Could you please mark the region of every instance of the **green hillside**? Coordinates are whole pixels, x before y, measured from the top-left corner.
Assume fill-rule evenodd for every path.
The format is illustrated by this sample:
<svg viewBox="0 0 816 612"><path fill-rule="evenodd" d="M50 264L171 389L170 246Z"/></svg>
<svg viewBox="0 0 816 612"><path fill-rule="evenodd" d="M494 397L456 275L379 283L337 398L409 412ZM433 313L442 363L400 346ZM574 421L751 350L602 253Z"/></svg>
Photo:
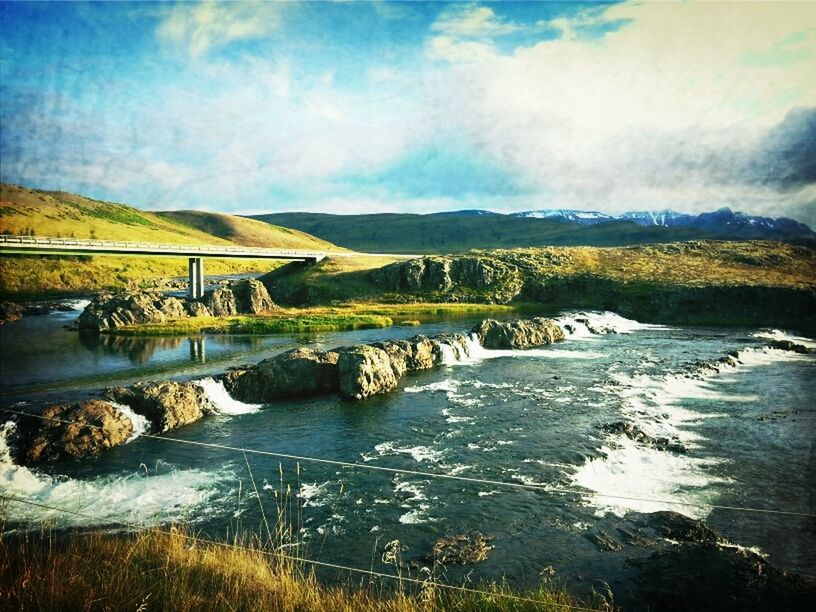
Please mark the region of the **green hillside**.
<svg viewBox="0 0 816 612"><path fill-rule="evenodd" d="M278 213L252 216L254 219L298 229L338 245L358 251L396 253L455 253L477 248L505 248L551 246L614 246L681 241L711 237L696 229L653 227L644 227L628 222L617 221L591 226L580 226L551 219L525 218L489 213L485 214L441 213L423 215L415 214L396 214L338 215L311 213Z"/></svg>
<svg viewBox="0 0 816 612"><path fill-rule="evenodd" d="M300 231L277 227L248 219L226 215L203 213L160 214L143 211L127 205L102 201L64 192L43 191L10 184L0 184L0 234L68 237L183 244L239 245L315 250L336 250L335 246ZM187 275L187 261L181 258L107 257L45 257L5 256L0 258L0 291L6 296L25 296L52 293L71 293L141 284L157 279ZM208 275L268 272L281 264L267 260L231 260L208 258L204 264Z"/></svg>
<svg viewBox="0 0 816 612"><path fill-rule="evenodd" d="M335 245L298 230L274 225L258 220L233 215L189 210L156 213L160 218L200 230L208 235L218 237L242 245L256 247L266 247L323 250L339 250Z"/></svg>

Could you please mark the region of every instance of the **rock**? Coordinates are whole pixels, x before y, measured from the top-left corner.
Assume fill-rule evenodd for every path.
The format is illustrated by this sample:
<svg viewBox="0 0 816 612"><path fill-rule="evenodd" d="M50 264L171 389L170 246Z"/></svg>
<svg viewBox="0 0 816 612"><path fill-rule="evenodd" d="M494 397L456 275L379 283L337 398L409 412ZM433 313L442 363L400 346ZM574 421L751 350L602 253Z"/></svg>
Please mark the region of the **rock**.
<svg viewBox="0 0 816 612"><path fill-rule="evenodd" d="M812 351L807 346L787 340L772 340L768 343L768 347L779 350L790 351L801 354L806 354Z"/></svg>
<svg viewBox="0 0 816 612"><path fill-rule="evenodd" d="M599 533L589 533L585 534L586 538L596 545L599 550L604 551L617 551L622 549L623 547L620 543L607 533L601 530Z"/></svg>
<svg viewBox="0 0 816 612"><path fill-rule="evenodd" d="M186 313L191 317L209 317L213 315L206 306L201 302L192 300L188 300L185 305Z"/></svg>
<svg viewBox="0 0 816 612"><path fill-rule="evenodd" d="M468 356L467 338L464 334L458 333L445 333L436 335L431 338L434 348L434 363L438 365L446 363L449 358L458 361Z"/></svg>
<svg viewBox="0 0 816 612"><path fill-rule="evenodd" d="M119 294L103 293L98 295L88 304L78 319L80 329L98 332L112 330L123 326L162 323L170 320L187 318L188 314L184 302L174 297L169 297L153 292L128 292Z"/></svg>
<svg viewBox="0 0 816 612"><path fill-rule="evenodd" d="M538 317L530 320L500 321L489 319L482 321L473 328L471 333L476 334L483 347L490 349L509 349L530 348L553 343L564 339L564 333L560 326L550 319Z"/></svg>
<svg viewBox="0 0 816 612"><path fill-rule="evenodd" d="M707 526L703 521L691 518L679 513L670 511L650 512L642 525L655 531L657 535L670 540L698 543L726 543L725 539L720 537L717 533Z"/></svg>
<svg viewBox="0 0 816 612"><path fill-rule="evenodd" d="M190 382L177 382L169 381L157 383L138 383L130 387L106 389L105 395L113 401L127 405L135 412L144 416L150 421L152 432L165 432L194 422L206 415L216 413L215 409L202 388Z"/></svg>
<svg viewBox="0 0 816 612"><path fill-rule="evenodd" d="M609 433L613 433L625 436L632 440L652 447L661 450L683 453L687 452L685 445L676 437L669 438L665 437L653 437L647 434L634 423L623 421L619 421L602 426L602 429Z"/></svg>
<svg viewBox="0 0 816 612"><path fill-rule="evenodd" d="M206 293L203 299L204 303L208 308L214 317L231 316L238 314L236 298L232 290L226 287L217 287L214 291Z"/></svg>
<svg viewBox="0 0 816 612"><path fill-rule="evenodd" d="M20 304L13 302L3 301L5 302L0 302L0 324L1 324L18 320L23 317L24 307Z"/></svg>
<svg viewBox="0 0 816 612"><path fill-rule="evenodd" d="M260 281L253 279L247 279L236 282L230 286L235 298L238 313L260 314L275 310L276 306L272 300L266 288Z"/></svg>
<svg viewBox="0 0 816 612"><path fill-rule="evenodd" d="M43 417L60 419L60 421L30 418L20 422L17 428L15 439L16 452L18 461L23 464L29 464L54 461L69 458L83 458L126 442L133 432L133 425L130 420L110 403L99 400L89 400L83 402L50 406L41 413Z"/></svg>
<svg viewBox="0 0 816 612"><path fill-rule="evenodd" d="M413 346L409 341L401 340L396 341L373 342L370 346L383 350L388 356L394 376L398 380L410 369L409 366L413 359Z"/></svg>
<svg viewBox="0 0 816 612"><path fill-rule="evenodd" d="M167 320L174 320L186 318L189 316L185 306L185 302L175 297L162 297L155 305L164 315Z"/></svg>
<svg viewBox="0 0 816 612"><path fill-rule="evenodd" d="M394 373L388 354L384 350L374 346L360 345L360 346L341 348L338 352L339 390L344 397L358 400L393 390L397 385L398 380Z"/></svg>
<svg viewBox="0 0 816 612"><path fill-rule="evenodd" d="M413 371L429 369L433 368L435 364L435 344L427 336L421 335L417 335L408 340L411 347L411 355L406 362L409 371Z"/></svg>
<svg viewBox="0 0 816 612"><path fill-rule="evenodd" d="M523 286L521 271L515 266L491 257L471 256L460 257L425 257L396 263L371 271L368 276L370 282L379 287L390 291L402 293L443 293L448 301L486 301L490 303L507 303L520 293Z"/></svg>
<svg viewBox="0 0 816 612"><path fill-rule="evenodd" d="M495 547L489 544L493 539L478 532L472 532L438 539L433 546L432 550L426 557L427 561L436 565L448 565L455 564L459 565L474 564L486 560L488 552Z"/></svg>
<svg viewBox="0 0 816 612"><path fill-rule="evenodd" d="M287 397L304 396L337 391L339 387L338 368L338 353L312 349L303 347L291 350L262 361L256 365L226 373L222 378L226 389L235 398L241 401L252 403L261 403Z"/></svg>
<svg viewBox="0 0 816 612"><path fill-rule="evenodd" d="M811 610L816 597L816 585L802 576L777 569L768 563L762 556L743 548L724 547L709 543L685 543L656 553L637 563L641 568L638 590L635 594L638 602L650 609L671 612L695 610L716 610L722 612L757 612L771 610Z"/></svg>

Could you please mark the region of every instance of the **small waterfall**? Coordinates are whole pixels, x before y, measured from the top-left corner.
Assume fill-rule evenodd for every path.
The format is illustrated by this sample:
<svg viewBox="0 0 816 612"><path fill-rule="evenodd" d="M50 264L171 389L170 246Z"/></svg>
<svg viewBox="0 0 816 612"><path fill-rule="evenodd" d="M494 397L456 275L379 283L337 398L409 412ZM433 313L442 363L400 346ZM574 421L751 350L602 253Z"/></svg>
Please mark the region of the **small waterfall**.
<svg viewBox="0 0 816 612"><path fill-rule="evenodd" d="M255 413L262 409L262 404L250 404L241 402L232 398L226 390L222 381L215 381L213 378L210 377L195 381L195 384L202 388L209 399L216 408L219 414L228 415L237 415Z"/></svg>
<svg viewBox="0 0 816 612"><path fill-rule="evenodd" d="M134 412L129 406L110 401L107 402L110 404L131 421L133 429L133 432L125 443L128 443L134 440L149 430L151 426L149 420L144 416Z"/></svg>

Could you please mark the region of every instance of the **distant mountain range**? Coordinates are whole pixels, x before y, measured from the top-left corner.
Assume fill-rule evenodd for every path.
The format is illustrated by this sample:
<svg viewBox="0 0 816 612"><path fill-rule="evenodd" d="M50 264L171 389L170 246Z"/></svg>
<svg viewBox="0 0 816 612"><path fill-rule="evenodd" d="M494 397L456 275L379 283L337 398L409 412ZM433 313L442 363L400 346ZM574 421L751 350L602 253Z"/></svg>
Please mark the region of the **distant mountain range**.
<svg viewBox="0 0 816 612"><path fill-rule="evenodd" d="M285 227L297 229L344 247L362 251L416 253L455 252L483 248L510 248L554 245L561 246L618 246L704 239L731 240L776 240L807 245L816 249L816 234L806 225L791 219L754 216L722 208L717 211L693 215L667 210L651 212L631 212L616 216L600 212L565 209L550 209L504 214L483 210L467 210L419 215L392 213L356 215L336 215L316 213L281 213L256 215L252 218Z"/></svg>
<svg viewBox="0 0 816 612"><path fill-rule="evenodd" d="M719 232L734 232L740 234L751 234L744 237L760 237L777 238L766 234L778 232L790 237L800 236L805 238L814 237L814 233L807 225L785 217L774 218L748 215L740 212L734 212L729 208L725 207L713 212L708 212L695 215L668 210L641 212L629 212L616 216L597 211L586 211L566 209L548 209L515 213L509 215L527 218L539 218L560 219L573 223L584 225L591 225L615 220L630 221L641 226L682 227L690 227Z"/></svg>

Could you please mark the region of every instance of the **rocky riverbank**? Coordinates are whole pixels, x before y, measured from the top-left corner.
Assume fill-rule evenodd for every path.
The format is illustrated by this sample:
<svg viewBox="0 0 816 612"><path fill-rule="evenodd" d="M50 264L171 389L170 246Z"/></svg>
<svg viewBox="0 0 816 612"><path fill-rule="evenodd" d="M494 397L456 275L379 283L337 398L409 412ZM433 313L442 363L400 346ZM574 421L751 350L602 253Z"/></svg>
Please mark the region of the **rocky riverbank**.
<svg viewBox="0 0 816 612"><path fill-rule="evenodd" d="M104 293L97 295L81 314L78 321L79 329L91 332L107 332L132 325L158 324L198 317L223 317L241 314L261 314L274 312L277 308L263 284L253 279L246 279L221 286L207 293L199 300L175 297L152 291L142 292Z"/></svg>

